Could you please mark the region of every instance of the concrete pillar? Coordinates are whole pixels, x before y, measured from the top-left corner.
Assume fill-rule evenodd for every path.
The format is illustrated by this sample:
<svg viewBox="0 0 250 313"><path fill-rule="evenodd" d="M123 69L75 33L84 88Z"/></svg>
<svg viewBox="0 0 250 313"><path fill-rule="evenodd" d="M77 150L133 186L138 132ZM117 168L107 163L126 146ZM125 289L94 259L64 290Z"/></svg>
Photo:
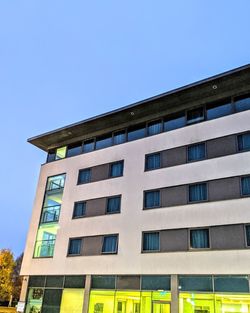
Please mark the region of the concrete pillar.
<svg viewBox="0 0 250 313"><path fill-rule="evenodd" d="M88 313L89 303L90 294L91 286L91 275L86 275L85 285L84 296L84 300L82 313Z"/></svg>
<svg viewBox="0 0 250 313"><path fill-rule="evenodd" d="M20 296L20 300L18 301L23 302L27 301L26 300L26 297L28 289L29 276L23 276L22 282L22 286Z"/></svg>
<svg viewBox="0 0 250 313"><path fill-rule="evenodd" d="M178 275L171 275L171 313L179 313L179 296Z"/></svg>

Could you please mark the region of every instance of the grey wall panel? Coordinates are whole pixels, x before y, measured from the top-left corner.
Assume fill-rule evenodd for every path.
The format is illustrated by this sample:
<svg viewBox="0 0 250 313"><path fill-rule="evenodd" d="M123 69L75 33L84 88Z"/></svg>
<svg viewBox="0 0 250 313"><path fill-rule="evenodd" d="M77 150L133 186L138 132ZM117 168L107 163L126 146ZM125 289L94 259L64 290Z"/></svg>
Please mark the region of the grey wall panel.
<svg viewBox="0 0 250 313"><path fill-rule="evenodd" d="M215 180L208 182L208 197L209 201L225 200L230 199L235 199L240 197L240 182L239 177L233 177L231 178L227 178L223 179Z"/></svg>
<svg viewBox="0 0 250 313"><path fill-rule="evenodd" d="M231 225L215 226L210 228L210 232L211 246L212 249L222 249L220 250L229 249L241 249L245 248L244 226L245 225L239 224L235 225Z"/></svg>
<svg viewBox="0 0 250 313"><path fill-rule="evenodd" d="M164 230L160 232L160 251L162 252L181 251L187 251L188 249L188 230L186 229L175 229L171 230Z"/></svg>
<svg viewBox="0 0 250 313"><path fill-rule="evenodd" d="M81 254L85 256L96 255L101 255L102 249L103 236L93 236L91 237L84 237L83 239L82 248L82 252Z"/></svg>
<svg viewBox="0 0 250 313"><path fill-rule="evenodd" d="M93 182L101 180L106 179L109 177L109 164L104 164L102 165L96 166L92 168L91 181Z"/></svg>
<svg viewBox="0 0 250 313"><path fill-rule="evenodd" d="M86 217L102 215L105 215L106 211L106 198L97 198L99 199L95 199L87 200L86 205Z"/></svg>
<svg viewBox="0 0 250 313"><path fill-rule="evenodd" d="M117 282L116 289L124 289L139 290L140 288L140 276L117 276Z"/></svg>
<svg viewBox="0 0 250 313"><path fill-rule="evenodd" d="M162 167L167 167L174 166L186 163L186 147L184 146L176 148L167 150L161 152L162 163Z"/></svg>
<svg viewBox="0 0 250 313"><path fill-rule="evenodd" d="M161 192L161 206L164 207L179 205L183 205L187 204L187 187L186 185L182 185L180 186L170 187L162 189Z"/></svg>
<svg viewBox="0 0 250 313"><path fill-rule="evenodd" d="M236 140L236 136L234 135L230 135L232 136L228 136L215 139L207 141L207 158L213 158L228 155L233 154L237 152Z"/></svg>

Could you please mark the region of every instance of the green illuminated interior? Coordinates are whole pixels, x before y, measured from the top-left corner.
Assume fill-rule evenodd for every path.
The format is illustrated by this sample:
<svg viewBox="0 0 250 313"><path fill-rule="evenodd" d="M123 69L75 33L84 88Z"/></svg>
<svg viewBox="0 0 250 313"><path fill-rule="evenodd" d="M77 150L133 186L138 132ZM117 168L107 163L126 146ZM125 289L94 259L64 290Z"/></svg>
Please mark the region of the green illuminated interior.
<svg viewBox="0 0 250 313"><path fill-rule="evenodd" d="M171 297L170 292L160 291L155 292L147 291L149 292L129 291L112 291L94 290L96 291L91 291L89 309L89 313L170 313L170 305Z"/></svg>
<svg viewBox="0 0 250 313"><path fill-rule="evenodd" d="M40 313L41 311L43 296L43 289L39 288L31 288L29 290L27 302L25 313Z"/></svg>
<svg viewBox="0 0 250 313"><path fill-rule="evenodd" d="M186 293L181 293L179 299L179 312L182 313L250 313L250 295L230 294L208 294Z"/></svg>
<svg viewBox="0 0 250 313"><path fill-rule="evenodd" d="M64 289L62 295L61 305L60 309L60 313L82 313L83 304L84 298L84 289L74 289L68 288L70 289Z"/></svg>
<svg viewBox="0 0 250 313"><path fill-rule="evenodd" d="M58 228L59 228L58 224L44 224L46 225L41 225L38 230L35 247L34 256L35 257L49 257L53 256L54 250L55 241Z"/></svg>
<svg viewBox="0 0 250 313"><path fill-rule="evenodd" d="M66 157L66 153L67 147L65 146L57 149L56 150L56 156L55 158L56 160L61 159Z"/></svg>

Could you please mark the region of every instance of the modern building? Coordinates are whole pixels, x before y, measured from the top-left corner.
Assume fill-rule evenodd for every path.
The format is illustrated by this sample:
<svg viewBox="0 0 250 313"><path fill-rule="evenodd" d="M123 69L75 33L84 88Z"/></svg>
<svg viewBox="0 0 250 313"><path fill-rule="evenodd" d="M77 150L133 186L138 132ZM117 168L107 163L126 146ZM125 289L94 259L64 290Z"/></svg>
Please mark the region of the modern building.
<svg viewBox="0 0 250 313"><path fill-rule="evenodd" d="M250 64L230 71L110 112L31 138L29 142L48 153L47 160L41 169L21 272L23 283L21 297L26 313L231 313L250 313Z"/></svg>

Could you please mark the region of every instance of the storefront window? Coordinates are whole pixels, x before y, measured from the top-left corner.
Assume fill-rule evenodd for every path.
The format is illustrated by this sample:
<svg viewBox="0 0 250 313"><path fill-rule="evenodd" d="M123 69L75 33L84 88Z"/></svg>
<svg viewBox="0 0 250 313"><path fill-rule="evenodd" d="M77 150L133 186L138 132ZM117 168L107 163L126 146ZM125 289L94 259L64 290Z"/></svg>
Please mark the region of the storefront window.
<svg viewBox="0 0 250 313"><path fill-rule="evenodd" d="M25 313L41 313L42 302L43 298L44 290L41 288L30 288L28 293L28 297L26 309Z"/></svg>
<svg viewBox="0 0 250 313"><path fill-rule="evenodd" d="M114 307L115 291L91 291L90 295L89 308L89 313L113 313L114 311Z"/></svg>
<svg viewBox="0 0 250 313"><path fill-rule="evenodd" d="M214 295L212 294L207 294L187 293L181 293L179 297L179 312L182 313L214 313Z"/></svg>
<svg viewBox="0 0 250 313"><path fill-rule="evenodd" d="M67 312L74 313L82 313L83 304L84 298L84 289L64 289L62 295L61 307L60 308L60 313L69 313Z"/></svg>

